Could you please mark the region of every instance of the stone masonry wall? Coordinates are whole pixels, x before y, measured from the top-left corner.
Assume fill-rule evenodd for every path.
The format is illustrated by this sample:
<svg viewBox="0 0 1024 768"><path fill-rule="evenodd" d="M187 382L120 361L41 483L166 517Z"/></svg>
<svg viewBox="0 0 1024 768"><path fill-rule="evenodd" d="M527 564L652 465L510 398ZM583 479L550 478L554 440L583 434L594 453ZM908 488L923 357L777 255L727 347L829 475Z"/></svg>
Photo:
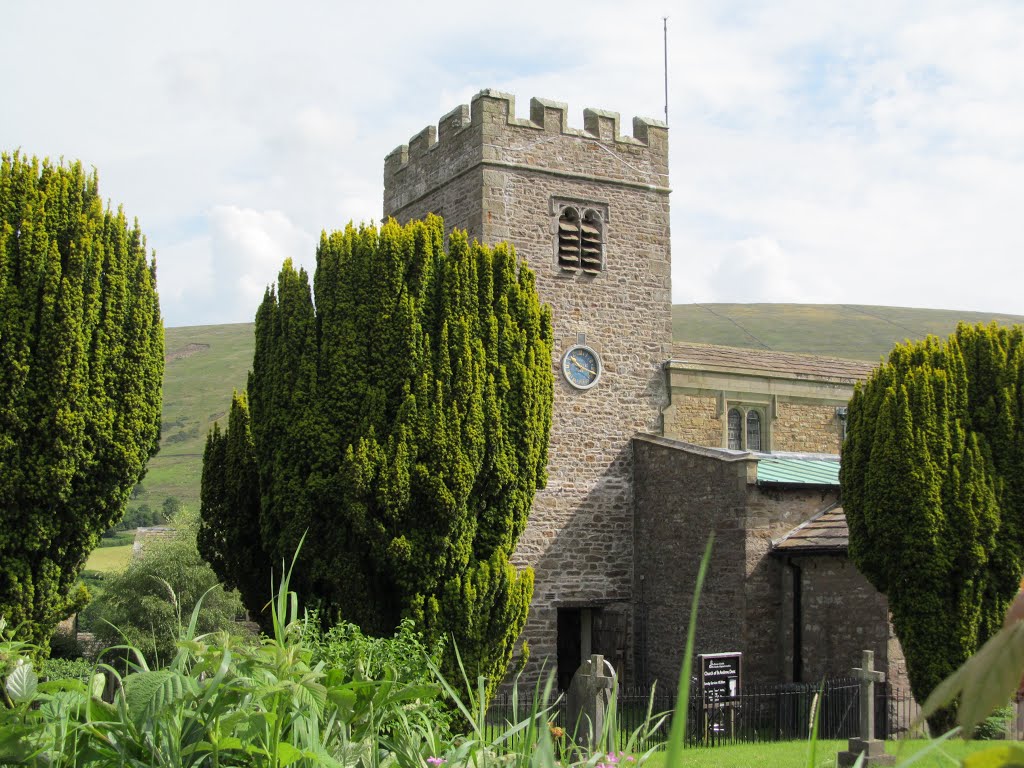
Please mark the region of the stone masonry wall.
<svg viewBox="0 0 1024 768"><path fill-rule="evenodd" d="M772 424L772 449L779 451L838 454L841 448L841 423L837 417L835 405L811 405L779 401L777 417Z"/></svg>
<svg viewBox="0 0 1024 768"><path fill-rule="evenodd" d="M533 672L544 659L553 662L557 651L557 610L561 605L631 611L633 476L630 438L639 431L661 432L660 412L668 400L661 364L671 353L671 320L667 129L653 121L633 120L633 138L619 135L618 114L584 109L584 129L568 128L565 104L532 99L529 120L517 119L511 96L484 90L470 104L445 116L436 134L429 128L386 159L384 213L403 221L440 210L448 227L458 226L489 245L508 239L535 272L541 300L552 306L555 346L552 362L555 396L547 488L537 494L529 523L515 557L516 564L536 569L534 600L524 637L530 642ZM568 273L557 267L555 256L557 216L555 198L606 205L605 270L596 275ZM561 375L562 356L579 334L601 355L603 368L599 384L586 392L572 388Z"/></svg>
<svg viewBox="0 0 1024 768"><path fill-rule="evenodd" d="M746 680L762 682L782 682L788 680L784 658L785 643L782 634L781 610L784 602L784 569L779 559L771 555L771 543L837 501L838 488L793 488L779 489L751 484L747 486L747 501L745 511L745 592L743 645Z"/></svg>
<svg viewBox="0 0 1024 768"><path fill-rule="evenodd" d="M722 447L724 441L723 422L722 417L718 415L718 399L713 396L703 396L679 393L673 394L673 402L665 412L665 435L694 444L710 447Z"/></svg>
<svg viewBox="0 0 1024 768"><path fill-rule="evenodd" d="M786 622L785 564L771 554L771 542L836 501L834 488L774 489L755 485L756 460L718 450L706 449L664 438L640 436L633 441L636 470L635 596L636 666L641 683L654 681L674 691L684 651L686 628L698 566L709 534L714 531L715 540L711 564L700 600L695 653L738 651L744 653L744 678L751 683L783 682L791 679L792 641ZM810 645L807 654L816 653Z"/></svg>
<svg viewBox="0 0 1024 768"><path fill-rule="evenodd" d="M748 473L756 465L752 459L734 456L724 459L707 451L683 449L673 440L641 436L634 440L636 471L636 514L635 627L638 682L649 684L657 679L659 690L675 690L686 642L687 627L697 571L710 533L715 533L712 557L700 600L695 653L711 653L736 650L744 635L745 562L735 554L745 551L744 519Z"/></svg>
<svg viewBox="0 0 1024 768"><path fill-rule="evenodd" d="M791 452L839 454L841 446L841 424L836 416L835 405L815 405L791 402L778 397L777 414L768 425L771 452ZM726 416L719 413L718 398L713 395L690 393L676 390L673 394L673 402L665 412L665 435L688 442L709 447L724 447Z"/></svg>
<svg viewBox="0 0 1024 768"><path fill-rule="evenodd" d="M908 688L903 653L889 623L886 597L873 588L845 555L795 556L792 561L798 569L801 587L802 635L801 649L802 661L801 678L805 681L815 681L827 676L850 676L852 668L860 665L861 650L874 650L876 668L887 672L887 681L898 687ZM784 599L788 622L784 626L781 646L784 652L783 662L786 670L793 670L793 573L787 564L784 582Z"/></svg>

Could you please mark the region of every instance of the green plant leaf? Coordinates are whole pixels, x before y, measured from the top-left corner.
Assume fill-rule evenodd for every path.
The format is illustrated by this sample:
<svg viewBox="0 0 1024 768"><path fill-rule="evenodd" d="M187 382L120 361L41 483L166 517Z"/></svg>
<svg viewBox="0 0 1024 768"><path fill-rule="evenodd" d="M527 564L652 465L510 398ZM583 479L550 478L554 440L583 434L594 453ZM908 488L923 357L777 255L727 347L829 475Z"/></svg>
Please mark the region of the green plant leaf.
<svg viewBox="0 0 1024 768"><path fill-rule="evenodd" d="M92 696L96 698L101 698L106 686L106 678L104 674L98 672L92 676L90 683L90 691Z"/></svg>
<svg viewBox="0 0 1024 768"><path fill-rule="evenodd" d="M1017 746L1004 744L977 752L965 757L961 764L963 768L1024 768L1024 750Z"/></svg>
<svg viewBox="0 0 1024 768"><path fill-rule="evenodd" d="M277 744L278 765L283 767L291 764L303 758L303 751L286 741L282 741Z"/></svg>
<svg viewBox="0 0 1024 768"><path fill-rule="evenodd" d="M34 725L8 724L0 728L0 764L17 763L27 762L32 756L34 751L29 739L39 728Z"/></svg>
<svg viewBox="0 0 1024 768"><path fill-rule="evenodd" d="M19 663L8 676L6 682L6 691L13 702L20 703L29 702L34 698L38 685L38 677L30 664L24 663Z"/></svg>

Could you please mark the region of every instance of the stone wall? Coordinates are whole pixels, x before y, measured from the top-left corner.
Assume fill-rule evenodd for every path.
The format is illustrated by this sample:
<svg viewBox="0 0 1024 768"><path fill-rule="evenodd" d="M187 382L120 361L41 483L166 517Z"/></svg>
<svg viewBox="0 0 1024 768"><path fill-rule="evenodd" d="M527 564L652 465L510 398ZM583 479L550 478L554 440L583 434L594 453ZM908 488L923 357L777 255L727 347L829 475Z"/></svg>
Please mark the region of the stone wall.
<svg viewBox="0 0 1024 768"><path fill-rule="evenodd" d="M385 167L384 214L405 221L433 212L445 215L447 227L458 226L489 245L508 239L535 272L540 298L552 307L555 347L552 362L555 396L547 488L537 494L529 523L515 557L516 564L536 569L534 601L525 635L534 661L555 660L558 607L603 607L606 612L631 611L633 496L631 437L638 431L659 432L667 396L662 365L671 350L671 320L667 129L654 121L633 120L634 137L620 136L618 114L584 109L584 129L568 128L565 104L532 99L529 120L516 118L513 98L486 90L442 120L437 132L429 128L388 156ZM604 243L605 269L597 275L566 272L556 264L557 217L555 199L592 203L608 210ZM601 355L603 370L598 385L584 392L571 387L561 375L561 357L580 335Z"/></svg>
<svg viewBox="0 0 1024 768"><path fill-rule="evenodd" d="M778 489L756 486L756 459L718 449L708 449L664 438L638 436L633 443L637 477L635 595L636 666L646 682L657 681L673 690L681 663L690 605L700 559L711 531L715 534L713 556L700 601L695 653L738 651L744 653L744 678L751 682L765 683L791 681L792 657L787 615L784 564L771 554L771 543L836 501L837 489L816 487Z"/></svg>
<svg viewBox="0 0 1024 768"><path fill-rule="evenodd" d="M748 475L757 462L739 455L723 458L697 448L681 449L677 441L643 436L633 441L636 467L635 584L636 666L640 683L649 684L657 679L660 690L675 690L686 642L687 625L699 563L711 532L715 535L712 557L700 601L695 653L711 653L738 650L736 642L744 636L744 616L746 565L741 555L745 548L745 534L742 525L745 512Z"/></svg>
<svg viewBox="0 0 1024 768"><path fill-rule="evenodd" d="M724 418L719 414L718 398L714 396L679 393L675 393L670 406L664 413L664 435L670 437L694 444L710 447L725 447Z"/></svg>
<svg viewBox="0 0 1024 768"><path fill-rule="evenodd" d="M860 665L861 653L865 649L874 651L876 668L886 672L888 682L909 691L904 655L890 623L886 597L872 587L844 554L794 556L783 564L786 570L783 586L784 621L781 647L784 652L783 664L791 679L798 674L803 681L815 681L827 676L850 676L852 668ZM794 669L793 610L794 581L798 577L800 584L801 637L800 649L802 662L799 670Z"/></svg>
<svg viewBox="0 0 1024 768"><path fill-rule="evenodd" d="M772 450L814 453L839 454L841 447L841 434L842 423L836 414L836 407L832 405L814 405L779 401L777 416L772 423Z"/></svg>
<svg viewBox="0 0 1024 768"><path fill-rule="evenodd" d="M764 410L770 419L765 428L771 452L789 452L839 454L841 447L841 422L837 417L835 404L819 405L787 401L777 397L774 418L771 403L765 403ZM725 447L726 414L720 410L719 398L712 394L694 394L682 391L674 391L672 404L664 412L665 436L708 447Z"/></svg>
<svg viewBox="0 0 1024 768"><path fill-rule="evenodd" d="M788 682L784 657L785 642L783 634L782 607L784 603L784 576L782 563L771 554L772 541L780 538L824 509L834 504L838 497L838 488L792 488L780 489L749 484L747 488L746 505L744 518L746 531L744 552L746 569L743 648L746 658L747 679L768 682Z"/></svg>

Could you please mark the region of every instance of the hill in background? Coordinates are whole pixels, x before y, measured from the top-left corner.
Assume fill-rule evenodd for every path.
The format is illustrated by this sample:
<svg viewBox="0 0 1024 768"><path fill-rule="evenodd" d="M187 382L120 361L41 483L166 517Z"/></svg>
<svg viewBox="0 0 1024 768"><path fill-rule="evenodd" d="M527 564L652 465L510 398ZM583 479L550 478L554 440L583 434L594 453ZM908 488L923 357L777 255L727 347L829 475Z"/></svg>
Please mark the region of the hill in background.
<svg viewBox="0 0 1024 768"><path fill-rule="evenodd" d="M822 355L875 362L886 356L895 344L910 340L919 340L931 335L946 337L962 322L971 324L995 322L1002 325L1024 324L1024 316L993 313L852 305L750 304L687 304L673 306L673 336L676 341L691 341L729 346Z"/></svg>
<svg viewBox="0 0 1024 768"><path fill-rule="evenodd" d="M990 313L849 305L733 304L690 304L673 306L673 334L675 340L831 356L877 362L898 342L921 339L929 335L948 336L960 321L974 323L1024 324L1023 316ZM203 448L207 433L218 419L224 425L233 390L244 391L254 349L254 325L246 324L168 328L165 333L166 360L161 451L150 461L147 475L130 506L146 505L158 511L167 497L175 497L190 507L198 508Z"/></svg>

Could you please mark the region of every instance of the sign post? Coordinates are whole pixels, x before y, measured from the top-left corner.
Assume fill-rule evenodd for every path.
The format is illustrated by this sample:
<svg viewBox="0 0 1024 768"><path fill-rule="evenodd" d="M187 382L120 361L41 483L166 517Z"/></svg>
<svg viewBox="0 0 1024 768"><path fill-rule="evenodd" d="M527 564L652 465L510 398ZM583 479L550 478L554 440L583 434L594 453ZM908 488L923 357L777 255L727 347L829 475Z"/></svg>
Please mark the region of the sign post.
<svg viewBox="0 0 1024 768"><path fill-rule="evenodd" d="M742 671L742 652L723 652L725 653L698 654L698 664L700 688L704 719L704 730L705 740L710 741L731 735L734 729L735 713L741 691Z"/></svg>

